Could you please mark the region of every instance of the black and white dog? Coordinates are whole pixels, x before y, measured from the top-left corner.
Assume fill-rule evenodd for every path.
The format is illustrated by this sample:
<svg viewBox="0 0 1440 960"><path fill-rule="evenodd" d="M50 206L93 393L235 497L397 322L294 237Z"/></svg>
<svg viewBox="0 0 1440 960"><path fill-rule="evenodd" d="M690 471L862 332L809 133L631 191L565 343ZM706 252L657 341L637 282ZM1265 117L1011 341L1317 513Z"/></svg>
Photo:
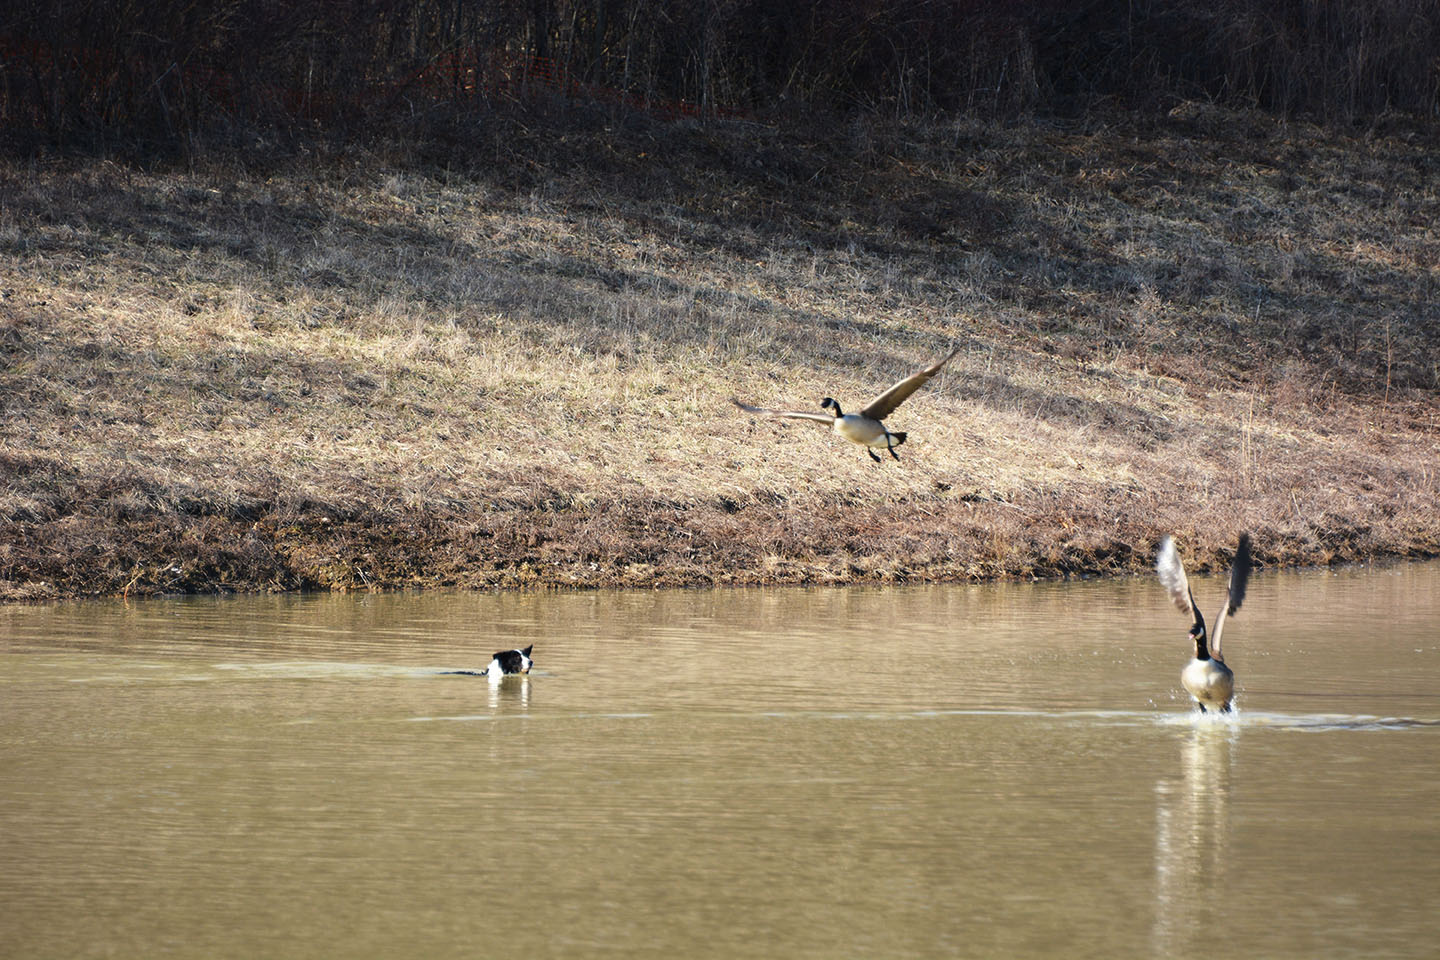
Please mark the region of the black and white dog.
<svg viewBox="0 0 1440 960"><path fill-rule="evenodd" d="M493 683L500 682L505 676L528 674L533 664L531 656L533 644L522 649L518 649L496 652L488 666L483 670L477 671L467 670L447 671L443 673L454 675L485 676Z"/></svg>

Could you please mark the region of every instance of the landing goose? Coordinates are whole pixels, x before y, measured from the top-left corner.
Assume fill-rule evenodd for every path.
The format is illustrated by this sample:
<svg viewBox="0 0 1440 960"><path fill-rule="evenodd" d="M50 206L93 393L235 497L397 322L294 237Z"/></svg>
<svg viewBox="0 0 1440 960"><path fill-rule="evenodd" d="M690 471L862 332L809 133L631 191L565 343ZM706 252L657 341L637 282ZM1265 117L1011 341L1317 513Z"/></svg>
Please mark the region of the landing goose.
<svg viewBox="0 0 1440 960"><path fill-rule="evenodd" d="M1225 601L1216 619L1213 640L1207 640L1205 622L1190 590L1184 568L1171 537L1165 536L1155 565L1159 578L1174 604L1193 618L1189 635L1195 647L1194 656L1181 673L1182 684L1204 713L1209 708L1230 713L1234 690L1234 676L1223 660L1221 641L1226 617L1237 612L1243 601L1251 568L1250 539L1248 533L1241 533L1232 566Z"/></svg>

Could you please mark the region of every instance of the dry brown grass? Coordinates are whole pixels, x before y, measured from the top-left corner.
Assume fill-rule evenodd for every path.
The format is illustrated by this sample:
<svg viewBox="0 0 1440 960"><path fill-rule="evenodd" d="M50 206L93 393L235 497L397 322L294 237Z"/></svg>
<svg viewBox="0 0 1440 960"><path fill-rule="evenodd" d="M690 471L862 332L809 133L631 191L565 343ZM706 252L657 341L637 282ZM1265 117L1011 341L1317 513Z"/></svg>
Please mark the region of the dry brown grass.
<svg viewBox="0 0 1440 960"><path fill-rule="evenodd" d="M1253 530L1262 562L1307 563L1440 552L1440 369L1434 301L1440 199L1433 141L1413 135L1359 137L1201 109L1153 126L879 129L859 124L827 139L755 129L505 127L463 173L397 148L313 163L153 172L104 162L8 163L0 172L0 595L12 597L262 588L834 582L1073 575L1138 570L1163 532L1181 535L1202 568L1217 563L1239 529ZM880 465L804 423L755 422L733 411L728 398L813 407L827 393L853 404L954 344L962 353L891 419L911 435L900 462Z"/></svg>

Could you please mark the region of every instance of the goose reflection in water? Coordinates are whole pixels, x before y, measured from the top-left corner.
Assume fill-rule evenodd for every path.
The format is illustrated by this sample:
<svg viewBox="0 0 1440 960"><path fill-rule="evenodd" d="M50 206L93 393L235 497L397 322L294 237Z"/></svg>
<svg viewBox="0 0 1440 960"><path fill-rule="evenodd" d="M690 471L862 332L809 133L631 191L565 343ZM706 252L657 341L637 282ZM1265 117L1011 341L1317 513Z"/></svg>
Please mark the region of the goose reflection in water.
<svg viewBox="0 0 1440 960"><path fill-rule="evenodd" d="M1183 737L1180 753L1180 776L1161 779L1156 785L1156 839L1155 843L1156 897L1152 953L1156 956L1199 956L1223 950L1224 899L1230 828L1231 759L1237 732L1231 721L1202 719Z"/></svg>

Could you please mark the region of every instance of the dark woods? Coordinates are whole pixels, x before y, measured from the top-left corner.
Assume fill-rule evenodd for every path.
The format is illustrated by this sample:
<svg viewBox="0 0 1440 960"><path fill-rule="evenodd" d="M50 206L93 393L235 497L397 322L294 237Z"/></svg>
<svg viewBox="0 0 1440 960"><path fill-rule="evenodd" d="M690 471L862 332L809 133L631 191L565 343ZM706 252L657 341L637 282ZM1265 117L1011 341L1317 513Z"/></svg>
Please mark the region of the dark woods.
<svg viewBox="0 0 1440 960"><path fill-rule="evenodd" d="M180 146L241 131L291 135L408 132L513 101L582 103L696 118L872 113L902 119L959 113L1008 118L1037 113L1075 115L1100 106L1158 111L1184 100L1210 100L1332 122L1368 120L1389 112L1433 118L1440 104L1440 16L1431 0L977 0L451 0L14 0L0 17L0 126L14 145L84 145L114 137Z"/></svg>

